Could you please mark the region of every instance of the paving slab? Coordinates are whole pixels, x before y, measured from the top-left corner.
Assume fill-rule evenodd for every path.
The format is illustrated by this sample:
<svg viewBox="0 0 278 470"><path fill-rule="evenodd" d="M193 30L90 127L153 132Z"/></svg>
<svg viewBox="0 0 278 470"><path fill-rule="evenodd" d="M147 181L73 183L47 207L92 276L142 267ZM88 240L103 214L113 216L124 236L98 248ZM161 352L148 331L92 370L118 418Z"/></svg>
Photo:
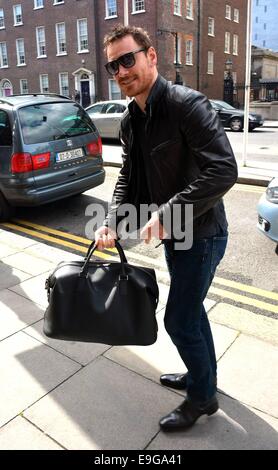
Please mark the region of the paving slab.
<svg viewBox="0 0 278 470"><path fill-rule="evenodd" d="M5 426L0 429L0 450L63 450L61 447L36 427L30 423L23 417L19 416L11 421Z"/></svg>
<svg viewBox="0 0 278 470"><path fill-rule="evenodd" d="M0 426L6 423L58 385L80 369L80 365L62 355L25 334L20 332L0 342L0 375L1 379L0 396Z"/></svg>
<svg viewBox="0 0 278 470"><path fill-rule="evenodd" d="M45 289L45 281L51 271L45 273L35 277L30 278L30 279L10 288L14 292L28 299L41 306L45 309L48 306L47 293Z"/></svg>
<svg viewBox="0 0 278 470"><path fill-rule="evenodd" d="M24 412L24 416L50 436L61 445L70 450L74 449L87 450L144 449L159 430L158 424L159 418L180 404L180 397L150 381L102 357L85 367L69 380Z"/></svg>
<svg viewBox="0 0 278 470"><path fill-rule="evenodd" d="M0 233L0 242L5 244L15 249L21 250L30 246L36 243L33 239L16 234L15 233L4 230L3 229Z"/></svg>
<svg viewBox="0 0 278 470"><path fill-rule="evenodd" d="M15 286L19 284L27 279L30 279L31 275L27 273L15 268L0 261L0 291L4 289L10 288Z"/></svg>
<svg viewBox="0 0 278 470"><path fill-rule="evenodd" d="M8 265L30 274L33 275L38 275L53 269L56 265L52 263L41 258L36 257L24 252L19 252L2 259L2 262Z"/></svg>
<svg viewBox="0 0 278 470"><path fill-rule="evenodd" d="M25 249L24 248L24 252L30 255L44 259L56 265L63 261L69 261L82 260L83 257L57 248L46 245L39 242Z"/></svg>
<svg viewBox="0 0 278 470"><path fill-rule="evenodd" d="M210 417L202 416L192 428L181 432L165 433L161 431L155 438L147 448L147 450L277 450L278 446L278 421L271 417L228 397L219 394L220 411Z"/></svg>
<svg viewBox="0 0 278 470"><path fill-rule="evenodd" d="M29 300L7 289L0 292L0 340L1 340L36 322L42 318L44 312L40 307Z"/></svg>
<svg viewBox="0 0 278 470"><path fill-rule="evenodd" d="M218 363L218 388L231 396L272 416L278 419L278 347L252 337L241 334Z"/></svg>
<svg viewBox="0 0 278 470"><path fill-rule="evenodd" d="M1 243L0 244L0 259L4 258L12 254L14 254L18 252L18 249L10 247L8 245Z"/></svg>
<svg viewBox="0 0 278 470"><path fill-rule="evenodd" d="M102 354L106 351L111 348L111 346L102 344L78 342L57 340L46 337L43 333L43 320L38 322L34 325L25 329L24 332L32 337L58 351L77 362L83 366L94 360L94 359Z"/></svg>
<svg viewBox="0 0 278 470"><path fill-rule="evenodd" d="M245 309L224 303L218 303L209 313L209 319L214 322L218 323L237 330L246 334L251 335L276 345L278 345L278 320L273 318L267 317L262 315L258 315Z"/></svg>
<svg viewBox="0 0 278 470"><path fill-rule="evenodd" d="M163 321L164 311L158 313L157 317L158 321L158 339L152 346L136 346L114 347L108 350L104 355L114 361L156 382L159 382L159 378L162 373L181 372L185 372L185 368L184 364L164 327ZM216 354L218 359L223 355L237 337L238 332L216 324L212 324L213 335L215 340Z"/></svg>

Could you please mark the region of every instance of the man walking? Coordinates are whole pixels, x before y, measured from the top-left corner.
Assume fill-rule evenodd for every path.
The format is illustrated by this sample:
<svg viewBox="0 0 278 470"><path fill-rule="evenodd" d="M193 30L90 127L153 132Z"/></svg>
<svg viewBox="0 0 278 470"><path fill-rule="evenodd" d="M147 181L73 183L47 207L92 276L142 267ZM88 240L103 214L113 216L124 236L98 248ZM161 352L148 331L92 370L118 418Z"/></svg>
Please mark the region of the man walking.
<svg viewBox="0 0 278 470"><path fill-rule="evenodd" d="M218 410L216 360L212 333L203 303L217 267L224 254L227 242L227 224L222 197L237 180L237 166L231 147L217 115L204 95L194 90L178 85L171 85L158 74L156 52L146 31L140 28L118 25L105 39L104 43L108 61L105 69L114 77L125 96L134 97L122 119L121 132L123 151L123 164L114 191L111 209L103 226L96 231L95 239L99 249L112 248L117 234L111 227L117 226L119 219L117 212L120 206L126 203L134 204L137 208L142 204L156 204L158 208L141 230L141 237L147 243L154 237L162 240L171 281L165 316L165 326L187 369L187 374L167 374L160 377L162 385L187 391L186 398L179 407L160 420L160 426L165 431L189 428L202 414L211 415ZM193 205L193 243L190 249L181 249L176 242L174 210L175 206L182 208L188 205ZM186 219L180 218L180 228L186 229ZM164 222L171 219L172 225Z"/></svg>

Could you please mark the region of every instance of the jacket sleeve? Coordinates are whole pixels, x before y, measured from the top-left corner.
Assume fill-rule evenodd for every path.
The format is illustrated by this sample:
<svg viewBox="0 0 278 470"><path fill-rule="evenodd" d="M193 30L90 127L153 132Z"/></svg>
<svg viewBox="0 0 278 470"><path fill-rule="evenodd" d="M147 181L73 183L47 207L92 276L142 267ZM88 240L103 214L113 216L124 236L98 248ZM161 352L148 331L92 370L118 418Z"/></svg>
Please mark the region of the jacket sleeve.
<svg viewBox="0 0 278 470"><path fill-rule="evenodd" d="M237 164L230 144L223 127L217 114L213 109L208 99L202 94L192 89L183 100L180 110L182 114L181 121L181 132L187 144L190 153L198 168L197 176L180 192L176 194L166 203L161 206L159 210L159 218L162 224L164 217L172 216L173 205L180 205L193 204L193 219L196 219L213 207L235 183L237 179Z"/></svg>
<svg viewBox="0 0 278 470"><path fill-rule="evenodd" d="M123 162L115 187L112 198L112 201L109 207L108 213L104 222L104 225L108 226L116 231L117 227L119 223L124 217L117 216L117 211L119 206L127 202L128 196L128 188L130 169L130 164L128 154L128 141L127 137L123 131L121 123L121 136L122 154L122 158Z"/></svg>

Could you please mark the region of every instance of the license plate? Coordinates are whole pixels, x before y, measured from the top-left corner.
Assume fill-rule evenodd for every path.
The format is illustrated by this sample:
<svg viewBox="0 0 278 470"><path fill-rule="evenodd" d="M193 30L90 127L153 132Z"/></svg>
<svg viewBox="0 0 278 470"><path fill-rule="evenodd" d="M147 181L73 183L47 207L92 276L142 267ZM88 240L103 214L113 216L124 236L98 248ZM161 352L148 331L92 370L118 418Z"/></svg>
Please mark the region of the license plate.
<svg viewBox="0 0 278 470"><path fill-rule="evenodd" d="M83 149L81 148L76 148L78 149L67 150L69 151L61 152L56 154L56 162L62 162L73 159L83 157Z"/></svg>

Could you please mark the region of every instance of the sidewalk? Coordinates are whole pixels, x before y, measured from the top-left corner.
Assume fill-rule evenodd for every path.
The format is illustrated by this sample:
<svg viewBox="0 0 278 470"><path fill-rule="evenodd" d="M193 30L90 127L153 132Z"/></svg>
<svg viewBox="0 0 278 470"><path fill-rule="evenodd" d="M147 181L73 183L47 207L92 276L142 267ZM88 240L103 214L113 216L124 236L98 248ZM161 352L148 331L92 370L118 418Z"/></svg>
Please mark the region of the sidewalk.
<svg viewBox="0 0 278 470"><path fill-rule="evenodd" d="M0 449L57 450L67 449L110 450L135 450L278 449L278 321L225 303L206 300L215 339L219 371L218 379L220 410L210 418L202 417L193 428L187 431L169 434L161 432L158 425L159 419L181 403L183 399L182 393L162 387L159 383L159 374L167 372L183 372L183 366L163 327L163 317L168 287L160 285L160 301L158 311L159 333L157 343L148 347L111 347L106 345L57 341L46 338L42 333L43 315L47 304L44 283L47 274L59 261L79 258L74 255L15 234L0 230L0 312L0 367L1 375L0 402Z"/></svg>

